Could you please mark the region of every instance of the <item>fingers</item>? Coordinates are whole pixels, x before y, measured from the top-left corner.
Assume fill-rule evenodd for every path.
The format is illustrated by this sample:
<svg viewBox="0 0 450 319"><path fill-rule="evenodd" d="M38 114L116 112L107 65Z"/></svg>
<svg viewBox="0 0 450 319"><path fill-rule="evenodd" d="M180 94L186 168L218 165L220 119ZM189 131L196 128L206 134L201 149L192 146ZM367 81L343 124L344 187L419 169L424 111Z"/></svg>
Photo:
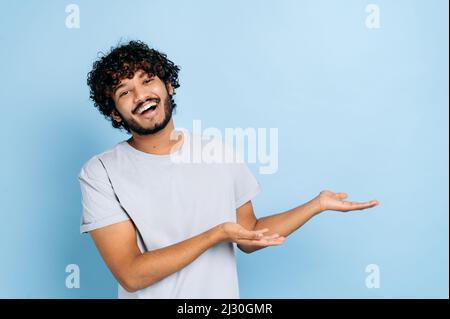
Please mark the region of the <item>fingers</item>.
<svg viewBox="0 0 450 319"><path fill-rule="evenodd" d="M265 247L270 246L276 246L280 245L284 242L285 238L285 237L280 236L274 239L267 240L263 239L260 241L259 242L261 245Z"/></svg>
<svg viewBox="0 0 450 319"><path fill-rule="evenodd" d="M375 206L379 204L380 203L376 200L372 200L372 201L365 202L359 203L361 202L344 202L345 205L348 210L360 210L370 208Z"/></svg>
<svg viewBox="0 0 450 319"><path fill-rule="evenodd" d="M269 240L279 238L280 236L280 235L276 233L268 236L265 236L262 238L261 239Z"/></svg>
<svg viewBox="0 0 450 319"><path fill-rule="evenodd" d="M265 232L266 232L270 229L266 228L264 229L251 231L243 229L239 235L240 235L239 237L243 239L258 239L263 238Z"/></svg>
<svg viewBox="0 0 450 319"><path fill-rule="evenodd" d="M337 209L343 211L360 210L370 208L375 206L379 204L380 203L376 200L372 200L367 202L354 202L344 201L348 196L349 195L345 192L334 193L327 190L326 190L321 193L325 193L329 195L333 195L334 198L339 200L341 204L338 204L339 208Z"/></svg>
<svg viewBox="0 0 450 319"><path fill-rule="evenodd" d="M284 242L285 238L286 237L280 236L278 236L278 237L270 239L262 239L258 241L256 241L256 244L258 244L262 246L273 246L280 245Z"/></svg>
<svg viewBox="0 0 450 319"><path fill-rule="evenodd" d="M253 245L261 247L271 246L280 245L284 242L285 238L284 236L280 236L280 235L276 233L268 236L264 236L258 239L243 239L239 240L239 243L242 244Z"/></svg>
<svg viewBox="0 0 450 319"><path fill-rule="evenodd" d="M373 207L377 205L378 205L378 201L374 200L371 201L363 203L356 203L356 205L358 208L359 209L363 209Z"/></svg>
<svg viewBox="0 0 450 319"><path fill-rule="evenodd" d="M271 239L261 238L263 239L255 240L250 240L242 239L244 240L239 240L238 244L251 245L261 247L276 246L280 245L284 242L285 238L286 237L280 236L279 237Z"/></svg>
<svg viewBox="0 0 450 319"><path fill-rule="evenodd" d="M236 234L237 235L233 241L239 244L252 245L262 247L280 245L285 241L285 237L281 236L277 233L269 235L263 235L270 230L267 228L256 230L251 231L246 229L240 226Z"/></svg>

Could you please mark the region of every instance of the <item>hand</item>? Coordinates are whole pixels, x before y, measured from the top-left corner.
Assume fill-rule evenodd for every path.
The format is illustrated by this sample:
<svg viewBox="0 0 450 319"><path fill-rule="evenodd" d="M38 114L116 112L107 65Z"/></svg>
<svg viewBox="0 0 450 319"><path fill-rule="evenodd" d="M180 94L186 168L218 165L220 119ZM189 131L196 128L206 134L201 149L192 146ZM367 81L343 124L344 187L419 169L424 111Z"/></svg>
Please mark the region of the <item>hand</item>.
<svg viewBox="0 0 450 319"><path fill-rule="evenodd" d="M285 237L279 235L275 233L269 236L264 235L268 230L267 228L259 230L255 230L251 231L246 229L239 224L230 222L227 222L220 225L221 230L223 231L224 237L224 241L234 242L240 245L250 245L262 247L281 245L284 241Z"/></svg>
<svg viewBox="0 0 450 319"><path fill-rule="evenodd" d="M324 190L315 198L318 202L320 207L320 211L330 210L346 212L348 211L359 210L370 208L375 206L379 204L378 200L373 200L366 202L356 202L344 201L345 198L347 198L347 194L343 192L337 193L332 192L327 190Z"/></svg>

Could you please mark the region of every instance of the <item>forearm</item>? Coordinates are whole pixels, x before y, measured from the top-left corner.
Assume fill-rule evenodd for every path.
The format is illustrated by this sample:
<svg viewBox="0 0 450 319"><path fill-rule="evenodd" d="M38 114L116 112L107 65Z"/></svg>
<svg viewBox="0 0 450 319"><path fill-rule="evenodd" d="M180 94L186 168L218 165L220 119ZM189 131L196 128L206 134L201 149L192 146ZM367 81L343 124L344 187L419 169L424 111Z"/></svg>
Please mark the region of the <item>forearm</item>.
<svg viewBox="0 0 450 319"><path fill-rule="evenodd" d="M306 203L284 212L268 216L258 219L253 230L257 230L266 228L270 229L267 235L277 233L281 236L286 237L299 228L316 215L321 212L319 200L313 199ZM241 247L244 251L250 253L264 247L247 246L245 245Z"/></svg>
<svg viewBox="0 0 450 319"><path fill-rule="evenodd" d="M145 288L183 268L192 262L208 249L224 240L220 225L213 228L198 235L178 243L162 248L147 252L135 258L130 267L129 272L129 290L133 291Z"/></svg>

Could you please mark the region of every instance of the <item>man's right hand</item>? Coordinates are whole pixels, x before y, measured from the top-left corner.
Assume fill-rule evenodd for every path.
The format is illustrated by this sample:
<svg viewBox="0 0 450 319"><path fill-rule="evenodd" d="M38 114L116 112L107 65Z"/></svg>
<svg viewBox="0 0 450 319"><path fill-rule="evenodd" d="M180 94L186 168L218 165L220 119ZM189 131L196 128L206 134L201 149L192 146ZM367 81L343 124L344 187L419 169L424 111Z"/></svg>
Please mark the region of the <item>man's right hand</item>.
<svg viewBox="0 0 450 319"><path fill-rule="evenodd" d="M281 236L276 233L269 236L264 235L268 230L267 228L259 230L248 230L236 223L228 222L219 225L222 233L222 241L232 242L236 243L240 245L250 245L264 247L280 245L284 242L285 237Z"/></svg>

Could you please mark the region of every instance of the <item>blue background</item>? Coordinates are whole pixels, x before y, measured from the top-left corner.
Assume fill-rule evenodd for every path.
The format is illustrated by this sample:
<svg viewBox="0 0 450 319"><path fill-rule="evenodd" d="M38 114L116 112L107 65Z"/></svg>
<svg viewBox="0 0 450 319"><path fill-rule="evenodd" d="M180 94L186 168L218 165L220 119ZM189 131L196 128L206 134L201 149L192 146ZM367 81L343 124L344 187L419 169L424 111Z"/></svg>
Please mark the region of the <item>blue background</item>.
<svg viewBox="0 0 450 319"><path fill-rule="evenodd" d="M89 101L86 76L99 51L105 52L121 40L141 39L165 53L181 67L175 126L191 129L193 119L202 119L202 127L276 127L279 131L279 169L275 175L258 175L258 165L250 165L264 191L253 202L258 217L286 210L310 200L324 189L347 192L350 200L364 201L376 198L382 203L371 210L349 213L325 212L291 235L282 247L269 248L250 255L238 254L241 297L294 298L449 298L448 168L448 1L323 1L278 0L266 1L21 1L3 0L0 15L0 88L3 146L1 158L0 297L87 298L117 297L116 284L88 235L79 235L81 207L77 175L83 163L92 156L127 138L126 134L111 127ZM66 264L78 264L81 270L81 288L66 289ZM379 4L381 29L367 29L365 6L370 3ZM67 29L65 7L72 2L80 6L80 29ZM380 289L367 289L365 268L369 263L380 266Z"/></svg>

